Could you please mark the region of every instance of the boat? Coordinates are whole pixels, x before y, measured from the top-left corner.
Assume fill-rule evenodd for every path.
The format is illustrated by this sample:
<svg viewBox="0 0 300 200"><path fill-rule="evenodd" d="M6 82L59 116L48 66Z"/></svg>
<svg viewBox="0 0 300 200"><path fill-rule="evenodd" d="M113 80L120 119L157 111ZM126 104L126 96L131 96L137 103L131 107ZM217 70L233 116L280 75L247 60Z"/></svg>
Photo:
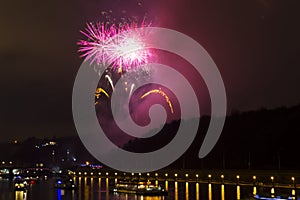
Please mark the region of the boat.
<svg viewBox="0 0 300 200"><path fill-rule="evenodd" d="M138 195L151 196L164 196L168 195L168 193L165 189L160 186L156 186L151 184L151 182L147 181L149 182L120 182L116 184L115 185L111 191L113 192L122 193L134 194Z"/></svg>
<svg viewBox="0 0 300 200"><path fill-rule="evenodd" d="M275 196L263 195L258 195L258 194L254 196L254 200L255 199L259 200L257 199L270 200L288 200L297 199L295 198L294 198L288 195L275 195L277 196L273 195Z"/></svg>
<svg viewBox="0 0 300 200"><path fill-rule="evenodd" d="M61 179L57 179L54 184L54 188L62 189L67 190L77 190L78 188L76 184L74 183L73 179L69 178L59 178Z"/></svg>
<svg viewBox="0 0 300 200"><path fill-rule="evenodd" d="M19 177L17 177L14 182L14 190L17 191L27 191L28 183L26 181Z"/></svg>

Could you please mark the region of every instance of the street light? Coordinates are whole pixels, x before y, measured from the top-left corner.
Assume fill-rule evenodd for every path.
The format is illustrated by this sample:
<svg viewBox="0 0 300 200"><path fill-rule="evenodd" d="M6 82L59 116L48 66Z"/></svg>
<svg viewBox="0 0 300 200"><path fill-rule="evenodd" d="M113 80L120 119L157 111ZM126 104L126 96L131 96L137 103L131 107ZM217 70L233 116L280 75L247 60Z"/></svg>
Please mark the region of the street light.
<svg viewBox="0 0 300 200"><path fill-rule="evenodd" d="M293 186L295 187L296 186L295 183L295 177L291 177L292 183L293 181Z"/></svg>
<svg viewBox="0 0 300 200"><path fill-rule="evenodd" d="M211 183L211 179L212 175L210 174L208 174L209 182L210 183Z"/></svg>
<svg viewBox="0 0 300 200"><path fill-rule="evenodd" d="M253 183L255 186L256 180L256 176L253 176Z"/></svg>
<svg viewBox="0 0 300 200"><path fill-rule="evenodd" d="M274 187L274 176L271 176L270 178L272 182L272 187Z"/></svg>
<svg viewBox="0 0 300 200"><path fill-rule="evenodd" d="M270 178L272 182L273 184L274 182L274 177L272 175Z"/></svg>
<svg viewBox="0 0 300 200"><path fill-rule="evenodd" d="M221 178L222 180L222 184L224 184L224 175L222 173Z"/></svg>

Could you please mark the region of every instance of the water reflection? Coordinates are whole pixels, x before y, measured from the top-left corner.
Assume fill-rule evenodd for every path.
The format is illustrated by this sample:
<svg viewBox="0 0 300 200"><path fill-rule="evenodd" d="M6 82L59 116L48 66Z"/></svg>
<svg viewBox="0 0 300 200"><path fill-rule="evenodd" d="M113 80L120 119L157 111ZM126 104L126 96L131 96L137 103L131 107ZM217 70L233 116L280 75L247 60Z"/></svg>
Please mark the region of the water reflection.
<svg viewBox="0 0 300 200"><path fill-rule="evenodd" d="M110 199L109 198L109 180L110 179L106 178L106 187L105 185L106 191L106 200ZM127 199L127 198L126 197L126 199Z"/></svg>
<svg viewBox="0 0 300 200"><path fill-rule="evenodd" d="M295 200L296 198L296 192L294 188L292 191L292 200Z"/></svg>
<svg viewBox="0 0 300 200"><path fill-rule="evenodd" d="M88 184L87 183L87 179L85 176L84 181L84 200L90 200L89 192L90 188Z"/></svg>
<svg viewBox="0 0 300 200"><path fill-rule="evenodd" d="M241 186L237 185L237 200L240 200L240 187Z"/></svg>
<svg viewBox="0 0 300 200"><path fill-rule="evenodd" d="M253 188L253 196L256 196L257 194L257 189L255 185Z"/></svg>
<svg viewBox="0 0 300 200"><path fill-rule="evenodd" d="M196 183L196 200L199 200L200 193L199 192L199 183Z"/></svg>
<svg viewBox="0 0 300 200"><path fill-rule="evenodd" d="M72 190L72 199L75 199L75 192L76 191Z"/></svg>
<svg viewBox="0 0 300 200"><path fill-rule="evenodd" d="M142 196L139 198L136 197L135 199L138 200L136 199L143 200L163 200L166 198L157 196L155 197L146 196Z"/></svg>
<svg viewBox="0 0 300 200"><path fill-rule="evenodd" d="M31 186L27 192L13 190L12 182L0 182L0 200L39 200L45 198L61 200L175 200L211 200L215 199L226 200L252 198L256 195L264 194L271 199L271 195L278 196L282 194L284 198L297 199L297 194L300 190L295 188L290 188L264 187L252 184L247 186L235 185L215 184L189 182L167 181L166 180L160 181L156 180L156 184L164 186L169 192L168 196L163 197L141 196L130 194L110 193L109 190L110 184L115 184L115 178L110 179L106 178L81 178L79 177L74 180L79 187L77 191L73 191L57 189L53 189L53 185L54 179L49 179L45 181L41 181Z"/></svg>
<svg viewBox="0 0 300 200"><path fill-rule="evenodd" d="M168 181L165 181L165 188L167 192L168 190Z"/></svg>
<svg viewBox="0 0 300 200"><path fill-rule="evenodd" d="M61 197L65 195L65 190L59 189L57 189L57 200L61 200L63 198Z"/></svg>
<svg viewBox="0 0 300 200"><path fill-rule="evenodd" d="M27 193L23 191L16 191L15 194L15 199L18 200L26 200L27 198Z"/></svg>
<svg viewBox="0 0 300 200"><path fill-rule="evenodd" d="M91 185L90 188L91 186L91 191L93 191L94 185L94 178L91 178L90 181ZM93 199L93 192L90 192L91 199Z"/></svg>
<svg viewBox="0 0 300 200"><path fill-rule="evenodd" d="M175 184L174 188L175 186L175 200L178 200L178 182L176 180Z"/></svg>
<svg viewBox="0 0 300 200"><path fill-rule="evenodd" d="M212 184L208 184L208 199L211 200L212 200Z"/></svg>
<svg viewBox="0 0 300 200"><path fill-rule="evenodd" d="M225 187L222 183L221 188L221 200L225 200Z"/></svg>
<svg viewBox="0 0 300 200"><path fill-rule="evenodd" d="M187 181L185 187L186 200L189 200L189 184Z"/></svg>
<svg viewBox="0 0 300 200"><path fill-rule="evenodd" d="M274 198L275 196L275 190L272 186L271 191L271 197Z"/></svg>
<svg viewBox="0 0 300 200"><path fill-rule="evenodd" d="M79 177L78 181L78 185L80 189L81 187L81 179L83 178Z"/></svg>
<svg viewBox="0 0 300 200"><path fill-rule="evenodd" d="M101 178L99 178L98 181L98 200L101 200Z"/></svg>

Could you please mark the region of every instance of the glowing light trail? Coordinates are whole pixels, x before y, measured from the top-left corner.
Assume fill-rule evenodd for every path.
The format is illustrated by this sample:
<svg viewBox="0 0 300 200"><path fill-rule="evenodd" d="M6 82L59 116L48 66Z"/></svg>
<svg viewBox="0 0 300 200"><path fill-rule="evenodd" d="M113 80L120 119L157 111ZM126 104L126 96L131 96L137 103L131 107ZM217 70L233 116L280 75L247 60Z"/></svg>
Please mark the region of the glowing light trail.
<svg viewBox="0 0 300 200"><path fill-rule="evenodd" d="M132 84L130 89L129 96L129 98L132 94L133 89L135 86L135 84Z"/></svg>
<svg viewBox="0 0 300 200"><path fill-rule="evenodd" d="M109 75L105 75L105 78L108 79L109 82L111 87L112 87L113 92L114 90L114 85L112 80L110 76Z"/></svg>
<svg viewBox="0 0 300 200"><path fill-rule="evenodd" d="M163 92L161 88L158 89L155 89L151 90L148 92L142 95L141 98L142 99L146 97L151 94L159 94L165 98L165 100L169 106L170 109L172 114L174 113L173 107L171 102L169 98L164 91Z"/></svg>
<svg viewBox="0 0 300 200"><path fill-rule="evenodd" d="M108 98L110 98L109 94L102 88L101 87L96 89L96 94L95 95L97 99L101 96L101 92L102 93Z"/></svg>

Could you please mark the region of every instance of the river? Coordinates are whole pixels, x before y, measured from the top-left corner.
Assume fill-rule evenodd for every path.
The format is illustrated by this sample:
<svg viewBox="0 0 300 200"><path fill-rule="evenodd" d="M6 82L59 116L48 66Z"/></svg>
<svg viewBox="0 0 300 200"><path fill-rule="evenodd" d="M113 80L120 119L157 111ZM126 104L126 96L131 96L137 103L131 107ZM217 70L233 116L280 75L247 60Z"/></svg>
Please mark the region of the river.
<svg viewBox="0 0 300 200"><path fill-rule="evenodd" d="M102 178L93 178L82 177L74 179L79 188L78 191L67 191L59 189L55 189L53 186L55 180L52 178L40 180L30 186L27 192L19 191L14 191L13 186L13 180L0 180L0 199L3 200L219 200L217 199L224 200L253 199L253 192L261 192L270 193L271 188L262 188L258 189L251 186L225 185L213 184L205 184L181 182L169 182L165 181L159 182L156 183L164 187L168 190L168 196L162 197L152 197L140 196L124 194L110 193L109 190L110 185L115 181L114 179ZM291 194L290 189L278 190L281 193ZM275 196L277 191L275 188Z"/></svg>

